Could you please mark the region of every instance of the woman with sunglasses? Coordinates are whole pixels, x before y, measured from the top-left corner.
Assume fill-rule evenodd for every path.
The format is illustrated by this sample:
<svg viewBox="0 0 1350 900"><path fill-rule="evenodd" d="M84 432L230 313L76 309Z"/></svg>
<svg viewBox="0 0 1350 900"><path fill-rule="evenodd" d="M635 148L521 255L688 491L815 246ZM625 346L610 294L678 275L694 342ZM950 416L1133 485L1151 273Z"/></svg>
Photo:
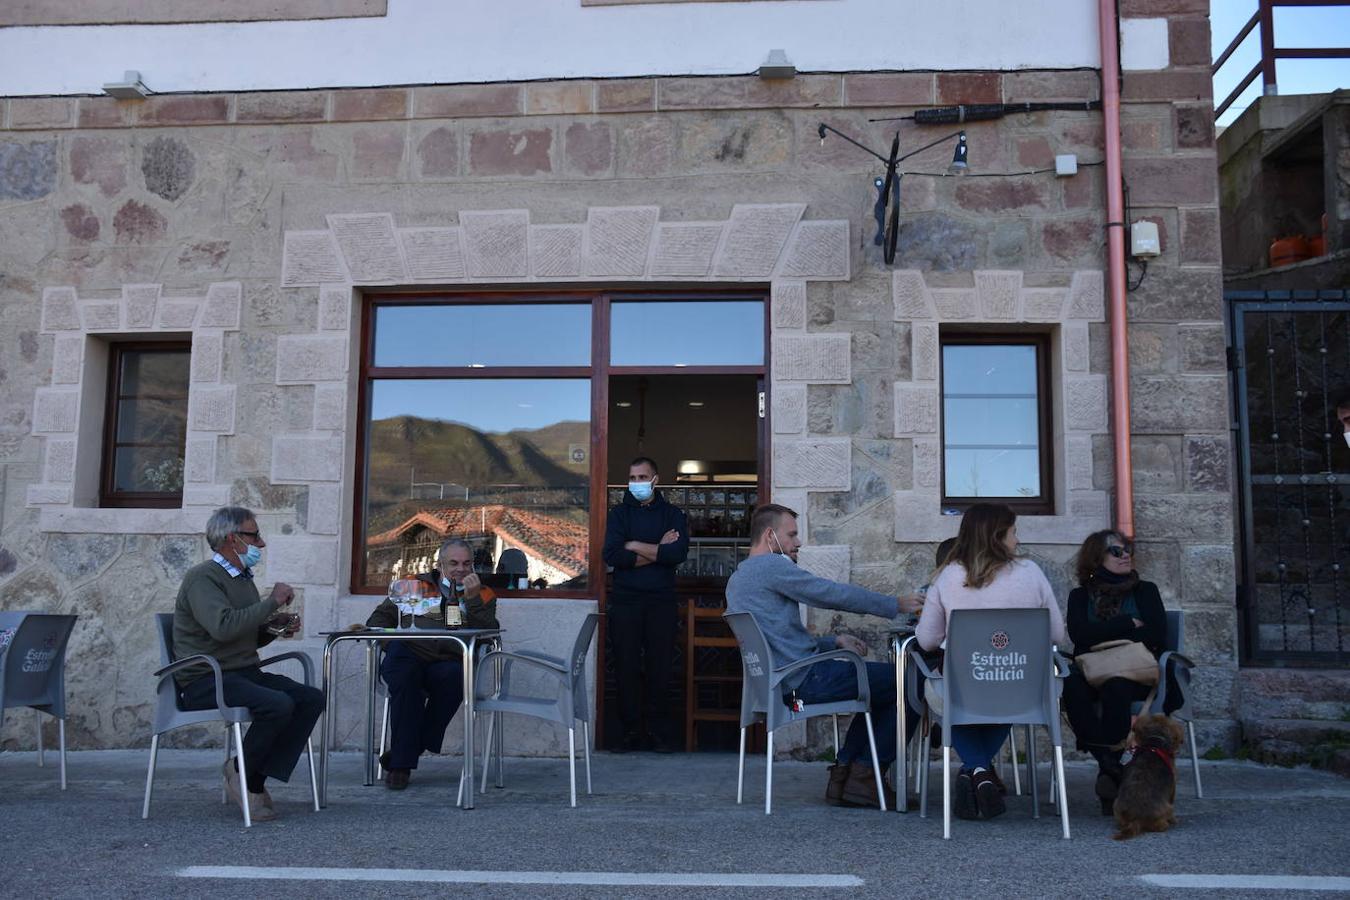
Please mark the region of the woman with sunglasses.
<svg viewBox="0 0 1350 900"><path fill-rule="evenodd" d="M1165 612L1156 584L1140 579L1133 565L1133 544L1118 531L1106 530L1093 533L1084 541L1077 555L1076 575L1079 586L1070 593L1067 610L1067 630L1077 652L1084 652L1101 642L1125 639L1142 642L1156 657L1162 652L1165 635ZM1078 741L1078 749L1092 753L1099 766L1096 789L1104 816L1111 814L1122 773L1119 750L1112 749L1126 738L1131 726L1131 705L1148 697L1150 686L1123 678L1108 679L1098 689L1090 686L1076 665L1066 680L1063 693L1064 709Z"/></svg>

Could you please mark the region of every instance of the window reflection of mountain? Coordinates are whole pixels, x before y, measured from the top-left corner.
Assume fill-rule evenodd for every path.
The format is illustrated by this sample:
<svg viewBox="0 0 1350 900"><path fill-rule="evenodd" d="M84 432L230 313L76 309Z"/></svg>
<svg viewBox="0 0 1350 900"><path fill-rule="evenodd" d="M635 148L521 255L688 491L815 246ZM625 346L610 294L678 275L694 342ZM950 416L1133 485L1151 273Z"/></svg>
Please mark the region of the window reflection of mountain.
<svg viewBox="0 0 1350 900"><path fill-rule="evenodd" d="M586 507L585 488L589 480L589 464L570 461L569 445L589 443L589 423L573 421L556 423L536 429L523 429L500 433L484 432L462 423L403 415L372 422L369 430L367 514L374 528L390 527L410 516L417 506L406 505L410 496L426 496L433 491L427 485L456 486L477 503L529 506ZM452 494L434 488L437 501L443 493L448 500Z"/></svg>
<svg viewBox="0 0 1350 900"><path fill-rule="evenodd" d="M488 571L505 549L519 549L527 558L529 578L533 581L542 577L550 585L584 583L589 545L589 532L584 522L574 520L578 512L584 517L584 509L542 511L495 504L491 505L417 510L398 526L370 536L367 542L367 583L378 584L388 574L404 574L419 569L425 572L442 540L454 537L463 538L481 549L491 551L481 566Z"/></svg>

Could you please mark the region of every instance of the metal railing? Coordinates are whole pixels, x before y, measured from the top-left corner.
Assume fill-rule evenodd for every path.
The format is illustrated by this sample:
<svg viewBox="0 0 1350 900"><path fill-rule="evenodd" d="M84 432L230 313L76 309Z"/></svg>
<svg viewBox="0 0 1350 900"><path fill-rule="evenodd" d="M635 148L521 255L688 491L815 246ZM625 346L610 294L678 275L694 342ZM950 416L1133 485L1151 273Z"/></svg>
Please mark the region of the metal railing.
<svg viewBox="0 0 1350 900"><path fill-rule="evenodd" d="M1350 58L1350 47L1282 48L1275 46L1274 25L1274 9L1278 7L1335 7L1350 6L1348 0L1257 0L1257 10L1213 63L1212 74L1216 74L1248 36L1259 26L1261 58L1221 103L1215 109L1216 119L1224 113L1253 82L1258 74L1262 76L1263 95L1277 95L1276 61L1280 59L1319 59Z"/></svg>

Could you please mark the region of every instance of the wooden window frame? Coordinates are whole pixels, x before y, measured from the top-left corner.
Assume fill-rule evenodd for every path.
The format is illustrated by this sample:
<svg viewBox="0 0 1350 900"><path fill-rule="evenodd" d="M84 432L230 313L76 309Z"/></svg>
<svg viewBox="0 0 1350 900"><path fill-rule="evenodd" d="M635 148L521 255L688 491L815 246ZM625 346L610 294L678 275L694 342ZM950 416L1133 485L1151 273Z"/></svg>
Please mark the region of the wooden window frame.
<svg viewBox="0 0 1350 900"><path fill-rule="evenodd" d="M110 343L99 481L99 507L104 508L182 508L182 492L140 492L118 491L114 489L114 475L117 447L130 445L117 442L119 400L126 399L122 395L122 361L125 355L132 352L173 352L186 353L191 362L191 341L127 341ZM187 415L189 397L186 392L183 397L184 415ZM183 453L187 453L185 439Z"/></svg>
<svg viewBox="0 0 1350 900"><path fill-rule="evenodd" d="M369 436L371 385L374 380L485 379L589 379L591 390L588 585L586 589L498 590L498 596L577 599L604 597L604 567L598 535L603 535L608 511L607 466L609 386L610 376L642 374L713 375L752 374L767 382L770 346L769 289L738 287L681 290L655 289L646 291L610 290L419 292L372 292L361 296L361 326L349 590L352 595L380 595L383 589L364 585L366 466ZM381 306L509 305L580 304L591 305L591 364L582 366L392 367L374 365L375 315ZM610 307L613 302L673 301L698 302L755 301L764 305L764 356L761 365L709 366L610 366ZM765 440L767 434L767 413L760 421L761 497L767 498L768 473Z"/></svg>
<svg viewBox="0 0 1350 900"><path fill-rule="evenodd" d="M1055 515L1053 408L1051 394L1051 335L1043 332L1002 332L942 331L939 336L939 418L940 494L942 509L954 508L963 511L973 505L984 502L1006 504L1018 515ZM947 495L946 460L945 348L954 346L1034 346L1036 351L1039 462L1041 493L1036 497L964 497Z"/></svg>

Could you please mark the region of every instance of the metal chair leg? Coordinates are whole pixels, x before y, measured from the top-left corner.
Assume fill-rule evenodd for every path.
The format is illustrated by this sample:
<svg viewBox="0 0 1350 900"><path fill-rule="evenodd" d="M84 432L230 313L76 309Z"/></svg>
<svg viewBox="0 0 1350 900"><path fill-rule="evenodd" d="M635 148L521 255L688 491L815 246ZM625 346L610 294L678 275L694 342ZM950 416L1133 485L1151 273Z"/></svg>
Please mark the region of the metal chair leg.
<svg viewBox="0 0 1350 900"><path fill-rule="evenodd" d="M569 773L570 795L570 806L576 808L576 777L575 754L575 731L574 727L568 727L569 751Z"/></svg>
<svg viewBox="0 0 1350 900"><path fill-rule="evenodd" d="M738 765L737 790L736 799L737 804L741 804L743 799L743 783L746 743L746 729L743 725L740 730L740 735Z"/></svg>
<svg viewBox="0 0 1350 900"><path fill-rule="evenodd" d="M886 808L881 768L879 763L871 721L870 712L866 712L864 716L873 766L874 775L878 794L879 809L885 813Z"/></svg>
<svg viewBox="0 0 1350 900"><path fill-rule="evenodd" d="M225 761L227 762L232 759L231 749L232 733L230 725L226 723L224 729L224 751ZM221 792L221 804L224 805L228 803L227 789L223 778L222 777Z"/></svg>
<svg viewBox="0 0 1350 900"><path fill-rule="evenodd" d="M379 760L387 748L386 742L389 736L388 733L390 724L389 707L389 698L386 696L384 703L376 762L376 772L375 776L376 780L381 780L384 774L382 765Z"/></svg>
<svg viewBox="0 0 1350 900"><path fill-rule="evenodd" d="M504 714L500 712L495 712L492 717L497 721L495 744L497 761L495 787L504 788ZM585 747L588 771L588 793L590 792L589 785L589 742Z"/></svg>
<svg viewBox="0 0 1350 900"><path fill-rule="evenodd" d="M919 777L920 817L927 818L928 812L928 796L929 770L931 766L931 750L930 746L931 738L931 718L926 710L921 731L922 754L917 760L918 769L916 773Z"/></svg>
<svg viewBox="0 0 1350 900"><path fill-rule="evenodd" d="M1014 791L1016 796L1021 796L1022 792L1018 756L1016 734L1016 729L1014 726L1010 731L1008 744L1010 763L1010 767L1012 771L1014 783Z"/></svg>
<svg viewBox="0 0 1350 900"><path fill-rule="evenodd" d="M950 839L951 821L951 799L950 752L950 746L945 742L946 733L944 730L943 761L943 836L944 840Z"/></svg>
<svg viewBox="0 0 1350 900"><path fill-rule="evenodd" d="M36 723L37 727L37 741L38 763L39 767L45 767L45 750L42 726L42 713L35 710Z"/></svg>
<svg viewBox="0 0 1350 900"><path fill-rule="evenodd" d="M237 722L232 724L237 750L238 769L241 783L240 800L245 827L250 828L252 824L250 811L248 805L248 792L246 782L246 767L241 724Z"/></svg>
<svg viewBox="0 0 1350 900"><path fill-rule="evenodd" d="M1027 748L1029 792L1032 800L1032 818L1039 818L1040 814L1039 802L1039 784L1035 748L1034 736L1028 734Z"/></svg>
<svg viewBox="0 0 1350 900"><path fill-rule="evenodd" d="M490 713L488 715L489 722L484 747L484 751L482 767L482 774L480 782L480 792L486 792L489 769L490 757L493 744L494 728L496 716Z"/></svg>
<svg viewBox="0 0 1350 900"><path fill-rule="evenodd" d="M840 750L840 744L839 719L838 714L832 714L832 721L835 761L837 763Z"/></svg>
<svg viewBox="0 0 1350 900"><path fill-rule="evenodd" d="M158 740L159 734L154 734L150 749L150 755L142 813L142 819L148 819L153 786L153 782L157 758Z"/></svg>
<svg viewBox="0 0 1350 900"><path fill-rule="evenodd" d="M314 807L314 811L317 812L321 810L319 797L318 780L315 761L315 757L312 742L312 738L307 738L307 742L306 746Z"/></svg>
<svg viewBox="0 0 1350 900"><path fill-rule="evenodd" d="M1187 727L1188 740L1192 764L1194 779L1196 798L1203 798L1200 772L1198 766L1198 757L1196 747L1196 743L1195 732L1193 722L1188 720Z"/></svg>
<svg viewBox="0 0 1350 900"><path fill-rule="evenodd" d="M766 731L767 735L766 744L766 778L765 815L771 814L772 783L773 743L773 734L771 730L768 730L766 722Z"/></svg>
<svg viewBox="0 0 1350 900"><path fill-rule="evenodd" d="M588 721L582 719L583 739L583 754L585 763L586 779L586 791L588 795L592 795L591 764L589 725ZM498 774L500 779L501 774L500 757L499 758Z"/></svg>
<svg viewBox="0 0 1350 900"><path fill-rule="evenodd" d="M1058 781L1060 785L1060 792L1059 809L1062 827L1062 835L1065 840L1070 840L1070 829L1068 817L1067 798L1064 788L1064 775L1062 746L1057 744L1055 748L1055 768Z"/></svg>
<svg viewBox="0 0 1350 900"><path fill-rule="evenodd" d="M57 719L57 738L61 745L61 788L64 792L66 788L66 723L65 719ZM1195 748L1191 747L1191 759L1195 758Z"/></svg>

